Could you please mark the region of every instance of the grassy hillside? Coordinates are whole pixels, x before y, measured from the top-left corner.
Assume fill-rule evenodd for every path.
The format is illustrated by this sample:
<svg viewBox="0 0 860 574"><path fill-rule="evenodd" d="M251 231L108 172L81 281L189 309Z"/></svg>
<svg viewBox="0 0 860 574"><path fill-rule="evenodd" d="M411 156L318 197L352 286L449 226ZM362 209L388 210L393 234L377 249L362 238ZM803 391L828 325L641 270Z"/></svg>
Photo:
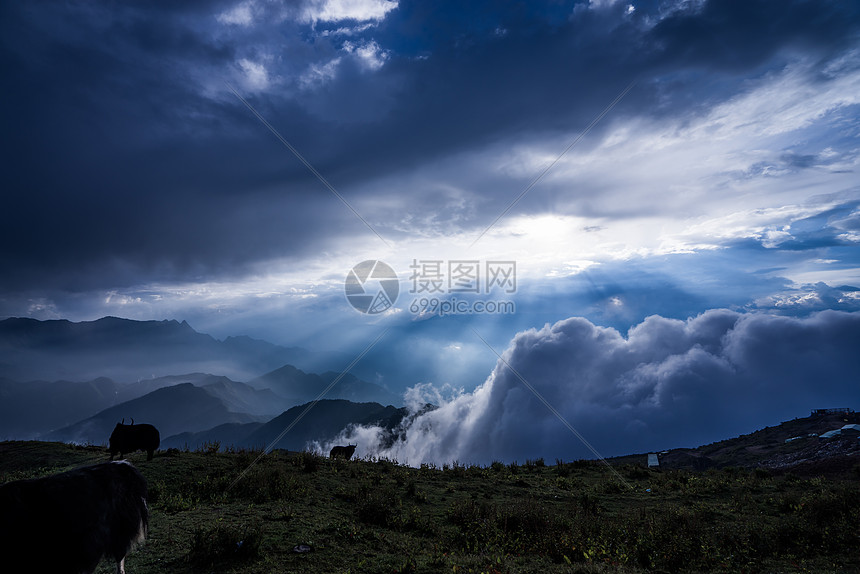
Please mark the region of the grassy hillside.
<svg viewBox="0 0 860 574"><path fill-rule="evenodd" d="M407 468L387 461L332 461L305 453L276 452L258 459L259 453L161 452L149 463L142 452L130 458L149 480L152 517L148 541L125 561L129 574L172 572L490 572L696 572L701 571L860 572L860 531L860 493L857 469L827 477L800 478L791 474L773 475L768 471L727 468L696 473L681 470L653 471L630 463L609 468L589 461L547 465L542 461L484 467ZM52 443L0 442L0 481L36 477L107 459L102 449ZM113 572L106 560L97 571ZM304 544L310 552L297 552Z"/></svg>
<svg viewBox="0 0 860 574"><path fill-rule="evenodd" d="M807 476L813 476L849 470L860 460L860 443L857 432L849 431L840 436L824 440L816 438L825 432L837 429L848 423L860 423L860 413L851 412L819 415L798 418L733 438L694 448L679 448L659 453L660 465L663 469L705 470L711 467L733 466L750 468L761 467L780 473L788 471ZM642 459L644 454L617 457L614 462L623 463Z"/></svg>

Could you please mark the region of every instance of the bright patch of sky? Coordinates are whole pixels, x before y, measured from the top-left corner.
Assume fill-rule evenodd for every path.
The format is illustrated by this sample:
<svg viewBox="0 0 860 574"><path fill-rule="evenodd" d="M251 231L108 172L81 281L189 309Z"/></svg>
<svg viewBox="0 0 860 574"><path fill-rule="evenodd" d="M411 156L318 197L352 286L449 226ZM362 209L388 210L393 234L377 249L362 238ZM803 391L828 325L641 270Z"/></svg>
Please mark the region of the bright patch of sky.
<svg viewBox="0 0 860 574"><path fill-rule="evenodd" d="M312 0L301 15L300 21L313 23L320 22L337 22L345 20L368 21L379 21L384 19L389 12L397 8L398 4L397 0Z"/></svg>

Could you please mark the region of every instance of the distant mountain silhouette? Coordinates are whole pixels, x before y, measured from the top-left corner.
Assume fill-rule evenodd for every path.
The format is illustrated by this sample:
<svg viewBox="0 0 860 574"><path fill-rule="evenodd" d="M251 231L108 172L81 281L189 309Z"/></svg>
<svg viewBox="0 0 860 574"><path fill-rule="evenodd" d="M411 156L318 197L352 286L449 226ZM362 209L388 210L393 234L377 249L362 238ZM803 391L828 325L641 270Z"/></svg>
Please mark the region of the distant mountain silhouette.
<svg viewBox="0 0 860 574"><path fill-rule="evenodd" d="M349 374L342 376L330 370L318 375L291 365L289 361L297 359L306 363L321 362L322 355L275 345L243 336L218 340L195 331L184 321L138 321L109 317L89 322L49 321L15 318L0 321L0 439L30 439L38 436L63 441L105 443L115 423L125 418L156 424L164 435L199 432L228 423L263 422L296 405L314 400L339 376L338 382L326 394L326 398L401 406L401 398L376 385ZM236 382L238 377L251 383Z"/></svg>
<svg viewBox="0 0 860 574"><path fill-rule="evenodd" d="M390 425L398 423L408 413L405 408L396 408L392 406L383 406L378 403L355 403L341 399L319 401L291 430L273 445L273 441L305 410L307 405L301 405L292 408L268 422L247 437L248 444L261 444L289 450L303 450L310 441L329 441L351 424L365 425L370 424Z"/></svg>
<svg viewBox="0 0 860 574"><path fill-rule="evenodd" d="M257 389L247 384L233 381L225 377L212 377L201 381L201 387L213 396L221 400L224 405L232 412L251 414L257 416L264 416L268 419L277 414L287 407L293 405L291 401L275 393L270 389Z"/></svg>
<svg viewBox="0 0 860 574"><path fill-rule="evenodd" d="M157 389L187 383L203 388L212 395L220 399L231 412L244 413L260 416L272 417L295 404L267 389L257 389L247 384L231 380L227 377L203 373L191 373L183 375L173 375L151 379L145 379L122 387L118 392L118 402L123 402L143 396Z"/></svg>
<svg viewBox="0 0 860 574"><path fill-rule="evenodd" d="M306 409L306 404L293 407L265 424L224 425L201 432L180 434L166 438L163 442L166 447L198 449L205 443L220 442L222 448L230 446L238 448L264 448L268 446L290 450L304 450L311 441L325 442L331 440L350 425L377 425L392 432L408 414L408 409L382 405L374 402L357 403L341 399L325 399L316 403L312 409L281 438L274 444L275 439Z"/></svg>
<svg viewBox="0 0 860 574"><path fill-rule="evenodd" d="M340 374L333 372L327 372L320 375L305 372L291 365L286 365L255 379L251 380L249 384L257 388L267 388L297 404L305 403L317 398ZM386 405L402 405L402 399L378 385L361 380L351 374L346 374L326 393L325 398L332 399L344 399L356 402L376 402Z"/></svg>
<svg viewBox="0 0 860 574"><path fill-rule="evenodd" d="M136 423L148 423L158 427L162 437L188 431L200 431L225 423L240 423L257 422L253 416L248 414L231 412L222 400L202 387L197 387L188 382L177 385L161 388L143 396L106 409L91 417L71 425L46 434L42 439L56 441L99 444L106 444L115 425L123 419L128 425L133 417Z"/></svg>
<svg viewBox="0 0 860 574"><path fill-rule="evenodd" d="M303 450L309 441L323 441L332 439L350 424L396 424L407 414L407 410L372 402L368 403L356 403L340 399L320 401L286 434L271 447L292 450ZM307 405L299 405L288 410L265 424L247 437L249 444L259 444L270 445L305 409Z"/></svg>
<svg viewBox="0 0 860 574"><path fill-rule="evenodd" d="M204 373L190 373L179 375L170 375L143 379L125 385L121 385L117 393L117 403L125 402L137 398L164 387L173 386L184 383L190 383L196 386L203 386L210 383L224 379L229 380L225 377Z"/></svg>
<svg viewBox="0 0 860 574"><path fill-rule="evenodd" d="M271 418L298 402L288 400L267 389L258 389L225 377L201 373L147 379L123 385L105 377L86 382L55 381L51 382L40 381L18 382L0 378L0 439L30 439L67 427L95 415L104 410L139 398L159 389L187 383L202 388L210 395L218 399L229 412L248 414L255 418Z"/></svg>
<svg viewBox="0 0 860 574"><path fill-rule="evenodd" d="M86 417L61 427L41 428L40 437L46 440L100 444L106 442L116 423L122 420L153 423L164 437L180 435L170 446L198 445L213 440L238 446L259 446L260 442L268 444L289 422L269 436L271 425L277 427L286 415L295 418L301 410L300 397L309 395L315 398L328 383L325 376L305 373L292 367L281 367L265 380L277 388L258 388L223 377L199 373L163 377L122 386L105 379L88 384L78 383L34 384L37 389L59 387L62 392L64 384L70 389L102 387L103 398L93 403ZM306 441L318 438L320 434L335 434L351 423L366 424L372 422L387 426L396 425L406 414L406 410L367 401L361 403L337 399L319 401L313 415L297 426L288 441L292 448L303 448ZM338 390L348 395L375 394L386 396L383 389L352 377L345 377L330 392ZM29 406L33 409L40 408L37 396L28 396ZM258 423L254 427L224 426L229 423ZM92 415L95 405L111 404ZM7 387L27 387L27 384L7 383ZM296 446L293 437L298 437L302 445ZM84 411L83 399L82 404L76 412ZM34 437L34 423L29 434ZM90 398L94 391L84 397Z"/></svg>
<svg viewBox="0 0 860 574"><path fill-rule="evenodd" d="M194 450L203 449L205 445L218 443L223 450L229 447L242 448L265 448L264 444L255 444L247 438L264 424L262 423L226 423L204 431L194 432L185 432L163 438L161 449L174 448Z"/></svg>
<svg viewBox="0 0 860 574"><path fill-rule="evenodd" d="M95 321L73 322L65 320L42 321L26 318L11 318L0 321L0 377L19 381L40 380L89 380L99 377L108 377L119 382L132 382L142 379L189 372L209 372L227 376L235 380L247 380L287 364L296 364L308 369L322 371L347 363L339 357L311 352L303 349L282 347L248 337L229 337L222 341L196 331L184 321L137 321L112 317L106 317Z"/></svg>

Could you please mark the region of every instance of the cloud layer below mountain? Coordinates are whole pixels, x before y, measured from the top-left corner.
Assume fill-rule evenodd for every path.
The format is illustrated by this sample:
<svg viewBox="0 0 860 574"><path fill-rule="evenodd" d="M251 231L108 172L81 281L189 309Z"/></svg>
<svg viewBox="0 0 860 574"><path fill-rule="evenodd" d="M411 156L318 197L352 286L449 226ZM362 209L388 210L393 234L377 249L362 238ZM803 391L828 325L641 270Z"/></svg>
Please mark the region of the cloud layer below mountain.
<svg viewBox="0 0 860 574"><path fill-rule="evenodd" d="M626 337L614 329L597 326L577 316L517 334L486 381L469 394L461 392L442 401L438 389L428 386L413 388L412 397L415 409L428 399L442 403L440 409L415 417L392 447L382 448L383 431L376 427L353 428L338 439L359 443L357 454L390 457L409 464L450 462L483 463L542 457L553 459L595 458L594 452L567 427L577 430L600 455L609 456L710 443L808 413L811 408L858 405L860 370L860 314L828 310L802 318L714 309L684 321L652 316L629 330Z"/></svg>

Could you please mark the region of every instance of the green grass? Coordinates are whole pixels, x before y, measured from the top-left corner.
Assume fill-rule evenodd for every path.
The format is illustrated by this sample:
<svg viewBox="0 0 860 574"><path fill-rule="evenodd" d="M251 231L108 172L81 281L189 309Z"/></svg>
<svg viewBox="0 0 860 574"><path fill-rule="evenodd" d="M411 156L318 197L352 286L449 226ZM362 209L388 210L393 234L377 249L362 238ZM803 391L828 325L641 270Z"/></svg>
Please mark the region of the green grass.
<svg viewBox="0 0 860 574"><path fill-rule="evenodd" d="M148 463L143 452L129 457L149 481L151 521L148 541L129 556L125 564L130 574L165 572L338 572L342 573L409 572L584 572L860 572L860 491L857 472L842 477L802 479L791 475L775 476L764 470L654 471L628 464L616 467L624 483L604 466L586 461L548 466L541 460L476 468L459 464L413 469L388 461L333 461L307 453L273 453L257 460L259 452L160 452ZM48 443L0 443L0 482L48 474L108 459L103 449ZM293 552L300 543L312 547L310 553ZM112 566L105 560L97 572L112 572Z"/></svg>

